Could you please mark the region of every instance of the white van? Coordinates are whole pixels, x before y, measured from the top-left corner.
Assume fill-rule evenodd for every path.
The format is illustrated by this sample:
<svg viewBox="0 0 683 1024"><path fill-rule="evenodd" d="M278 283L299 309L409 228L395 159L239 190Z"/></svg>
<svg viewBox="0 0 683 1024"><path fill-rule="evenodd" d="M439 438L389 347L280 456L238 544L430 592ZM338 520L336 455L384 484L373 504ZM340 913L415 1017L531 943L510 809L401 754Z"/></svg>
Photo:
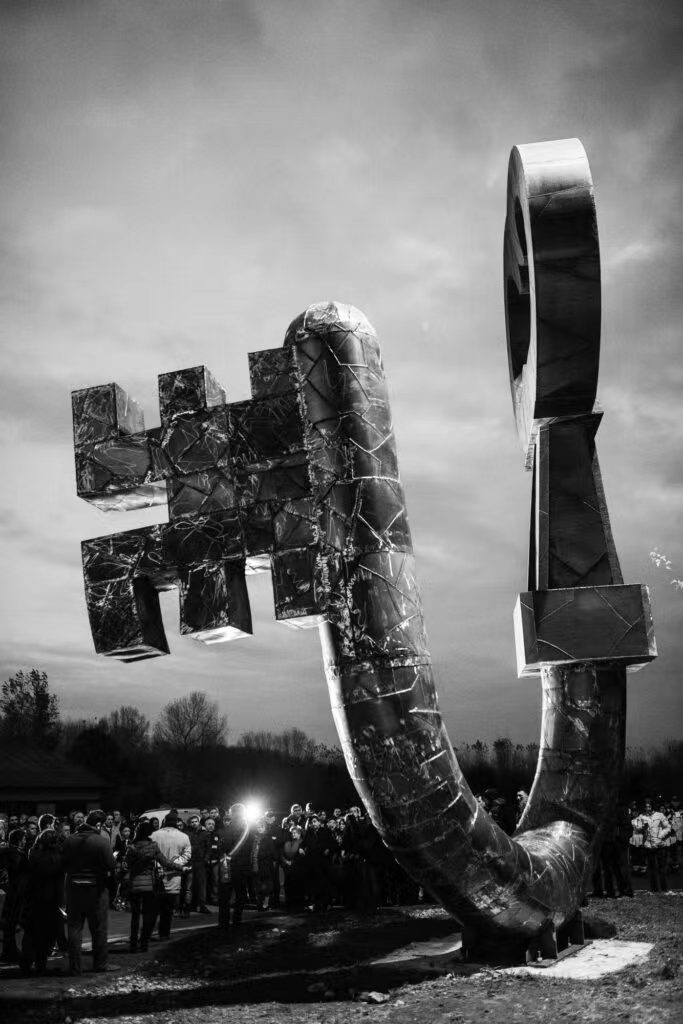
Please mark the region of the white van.
<svg viewBox="0 0 683 1024"><path fill-rule="evenodd" d="M163 826L164 817L173 809L177 812L180 819L187 825L190 819L194 816L200 817L200 808L183 808L179 807L171 808L170 805L165 807L156 809L146 810L139 815L139 820L150 820L155 817L159 820L160 826Z"/></svg>

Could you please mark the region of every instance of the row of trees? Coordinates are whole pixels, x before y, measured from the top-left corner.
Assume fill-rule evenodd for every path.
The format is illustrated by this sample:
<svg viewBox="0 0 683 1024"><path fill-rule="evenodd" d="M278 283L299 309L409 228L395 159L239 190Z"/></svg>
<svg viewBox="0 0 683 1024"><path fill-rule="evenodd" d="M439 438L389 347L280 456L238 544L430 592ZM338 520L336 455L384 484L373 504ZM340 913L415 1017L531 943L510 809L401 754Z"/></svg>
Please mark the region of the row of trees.
<svg viewBox="0 0 683 1024"><path fill-rule="evenodd" d="M205 692L194 691L165 705L154 724L135 707L124 705L97 719L61 718L56 696L50 693L47 675L36 669L14 675L0 688L0 742L44 748L92 770L108 784L108 805L140 810L170 801L184 806L231 803L249 794L262 795L279 810L300 799L349 803L357 799L345 767L341 750L314 741L301 730L294 727L277 733L263 731L242 733L234 746L228 746L228 719Z"/></svg>
<svg viewBox="0 0 683 1024"><path fill-rule="evenodd" d="M169 801L186 806L219 802L223 806L248 795L262 796L278 810L285 810L293 800L310 800L323 806L347 805L358 800L339 748L317 742L295 727L277 733L262 730L242 733L234 745L228 745L228 720L207 694L198 690L165 705L154 725L135 707L123 706L98 719L61 719L57 697L50 693L47 675L35 669L12 676L0 688L0 743L16 742L49 749L96 772L108 784L108 801L124 810L141 809ZM539 744L513 744L509 738L499 738L490 745L479 740L456 746L457 759L472 789L479 793L492 786L511 798L519 788L528 790L534 777ZM623 793L638 799L647 794L669 793L672 779L683 777L683 741L669 741L656 750L629 749L625 763Z"/></svg>
<svg viewBox="0 0 683 1024"><path fill-rule="evenodd" d="M153 745L169 747L181 753L226 744L228 732L227 716L221 715L217 704L199 690L166 704L152 730L148 719L134 706L122 706L101 719L61 720L57 696L50 693L47 674L36 669L27 672L21 671L3 683L0 692L0 737L8 741L27 742L45 749L70 748L84 731L95 728L106 732L123 747L137 751Z"/></svg>

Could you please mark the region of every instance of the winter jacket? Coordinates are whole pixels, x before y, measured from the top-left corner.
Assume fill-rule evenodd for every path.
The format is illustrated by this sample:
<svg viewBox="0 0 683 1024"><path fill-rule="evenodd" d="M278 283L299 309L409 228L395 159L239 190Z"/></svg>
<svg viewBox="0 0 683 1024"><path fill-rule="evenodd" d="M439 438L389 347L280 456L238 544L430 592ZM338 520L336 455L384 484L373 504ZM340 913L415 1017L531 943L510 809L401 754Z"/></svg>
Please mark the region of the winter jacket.
<svg viewBox="0 0 683 1024"><path fill-rule="evenodd" d="M643 836L643 844L646 849L659 848L666 846L666 842L672 831L670 824L664 814L658 811L653 811L649 814L642 813L636 820L636 826Z"/></svg>
<svg viewBox="0 0 683 1024"><path fill-rule="evenodd" d="M204 828L190 829L187 833L191 847L191 860L192 864L204 863L208 860L210 839L209 834Z"/></svg>
<svg viewBox="0 0 683 1024"><path fill-rule="evenodd" d="M230 857L232 871L251 871L251 860L252 840L247 826L234 822L225 827L221 838L222 846L221 852L226 854ZM240 843L246 828L246 834L244 841Z"/></svg>
<svg viewBox="0 0 683 1024"><path fill-rule="evenodd" d="M118 833L113 850L115 857L123 859L128 849L132 843L132 839L130 837L128 840L124 839L122 835Z"/></svg>
<svg viewBox="0 0 683 1024"><path fill-rule="evenodd" d="M259 875L268 876L272 870L272 868L277 856L277 848L271 836L257 833L254 837L252 842L250 854L251 868L252 872Z"/></svg>
<svg viewBox="0 0 683 1024"><path fill-rule="evenodd" d="M72 835L67 838L62 848L63 866L67 876L67 882L77 885L94 885L101 889L106 887L108 879L114 872L115 864L109 839L99 834L96 828L84 824Z"/></svg>
<svg viewBox="0 0 683 1024"><path fill-rule="evenodd" d="M183 866L189 866L191 859L191 844L187 835L174 827L166 826L152 833L150 839L157 844L161 853L175 866L175 870L166 870L164 876L164 888L167 894L180 893L181 873Z"/></svg>
<svg viewBox="0 0 683 1024"><path fill-rule="evenodd" d="M324 828L314 829L309 827L304 834L303 845L308 859L311 864L320 865L330 853L332 846L332 839L328 830Z"/></svg>
<svg viewBox="0 0 683 1024"><path fill-rule="evenodd" d="M299 815L291 815L291 814L284 817L281 824L281 831L285 840L289 835L290 829L295 826L303 830L305 823L305 818L303 814Z"/></svg>
<svg viewBox="0 0 683 1024"><path fill-rule="evenodd" d="M37 841L31 851L27 865L26 887L22 918L25 926L31 926L39 923L43 919L54 918L64 898L63 882L64 874L61 849L56 843L50 847Z"/></svg>
<svg viewBox="0 0 683 1024"><path fill-rule="evenodd" d="M207 832L206 833L207 838L205 844L206 855L205 859L207 864L216 864L220 859L223 851L222 836L217 831Z"/></svg>
<svg viewBox="0 0 683 1024"><path fill-rule="evenodd" d="M155 873L154 865L156 860L166 870L173 870L174 866L172 861L168 860L161 851L157 843L148 838L131 844L125 854L124 863L129 883L131 893L155 891L154 877Z"/></svg>
<svg viewBox="0 0 683 1024"><path fill-rule="evenodd" d="M113 851L115 847L120 833L120 828L114 824L110 830L103 825L99 833L108 840Z"/></svg>
<svg viewBox="0 0 683 1024"><path fill-rule="evenodd" d="M2 856L2 864L7 875L6 890L6 896L3 913L7 921L17 916L25 895L27 881L28 861L25 853L16 846L6 845L0 852Z"/></svg>
<svg viewBox="0 0 683 1024"><path fill-rule="evenodd" d="M302 847L303 837L294 838L290 836L283 844L282 853L282 862L286 867L291 865L296 861L299 856L299 851Z"/></svg>

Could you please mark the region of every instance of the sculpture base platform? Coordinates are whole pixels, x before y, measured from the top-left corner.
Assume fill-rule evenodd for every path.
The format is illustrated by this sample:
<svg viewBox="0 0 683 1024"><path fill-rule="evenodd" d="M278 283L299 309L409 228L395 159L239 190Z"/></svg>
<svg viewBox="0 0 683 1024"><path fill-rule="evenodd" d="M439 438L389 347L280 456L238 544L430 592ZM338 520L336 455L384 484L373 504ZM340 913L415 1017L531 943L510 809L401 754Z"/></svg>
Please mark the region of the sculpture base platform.
<svg viewBox="0 0 683 1024"><path fill-rule="evenodd" d="M615 939L586 940L585 945L568 947L555 958L517 966L496 967L502 974L534 976L540 978L563 978L577 980L594 980L622 970L647 958L653 949L653 943L624 941ZM416 942L395 951L380 959L372 961L372 966L398 968L403 966L412 972L423 969L426 977L449 973L455 974L476 974L479 968L491 968L491 964L474 961L462 962L462 938L459 932L447 937L423 942Z"/></svg>

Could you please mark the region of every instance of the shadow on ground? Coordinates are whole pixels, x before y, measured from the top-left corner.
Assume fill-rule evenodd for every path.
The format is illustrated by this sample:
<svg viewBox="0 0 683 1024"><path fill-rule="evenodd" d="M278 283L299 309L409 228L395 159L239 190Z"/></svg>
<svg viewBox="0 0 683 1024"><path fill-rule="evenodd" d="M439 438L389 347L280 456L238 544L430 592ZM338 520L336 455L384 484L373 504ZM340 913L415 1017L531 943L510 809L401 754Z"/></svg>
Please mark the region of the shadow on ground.
<svg viewBox="0 0 683 1024"><path fill-rule="evenodd" d="M86 975L79 979L57 978L35 979L24 993L8 999L7 986L0 997L0 1007L12 1002L14 1020L43 1006L45 1020L63 1020L67 1014L75 1019L85 1014L116 1016L175 1008L275 1002L288 1003L352 1000L367 991L385 993L398 986L446 974L455 970L468 974L479 969L462 963L458 953L442 953L438 947L452 948L458 937L456 922L438 908L405 908L385 910L365 919L337 910L315 917L270 916L248 922L239 929L225 933L213 926L175 940L151 959L128 966L126 953L111 949L110 961L121 966L121 972L104 976ZM371 963L411 944L435 942L435 953L397 963L376 965Z"/></svg>
<svg viewBox="0 0 683 1024"><path fill-rule="evenodd" d="M291 1008L301 1022L320 1021L325 1003L324 1020L361 1020L366 1011L359 1002L387 1002L392 1020L434 1019L434 1006L443 1007L443 1021L480 1019L482 1015L511 1024L545 1024L552 1016L599 1021L630 1016L644 1024L673 1019L681 997L678 969L680 897L641 897L634 901L597 901L586 914L602 936L617 934L624 939L655 942L654 952L646 961L595 982L543 981L543 970L533 979L507 975L492 964L463 964L456 946L457 924L435 906L388 909L363 919L340 910L319 916L260 916L247 921L242 929L226 935L212 925L156 947L146 960L112 948L110 959L122 969L114 974L64 978L31 979L29 983L2 979L0 986L0 1017L16 1024L30 1021L53 1022L94 1017L102 1019L148 1014L174 1022L204 1020L202 1007L215 1007L214 1019L222 1021L221 1006L249 1024L263 1017L278 1021ZM431 944L401 962L375 963L415 943ZM544 999L539 1000L538 984L543 984Z"/></svg>

